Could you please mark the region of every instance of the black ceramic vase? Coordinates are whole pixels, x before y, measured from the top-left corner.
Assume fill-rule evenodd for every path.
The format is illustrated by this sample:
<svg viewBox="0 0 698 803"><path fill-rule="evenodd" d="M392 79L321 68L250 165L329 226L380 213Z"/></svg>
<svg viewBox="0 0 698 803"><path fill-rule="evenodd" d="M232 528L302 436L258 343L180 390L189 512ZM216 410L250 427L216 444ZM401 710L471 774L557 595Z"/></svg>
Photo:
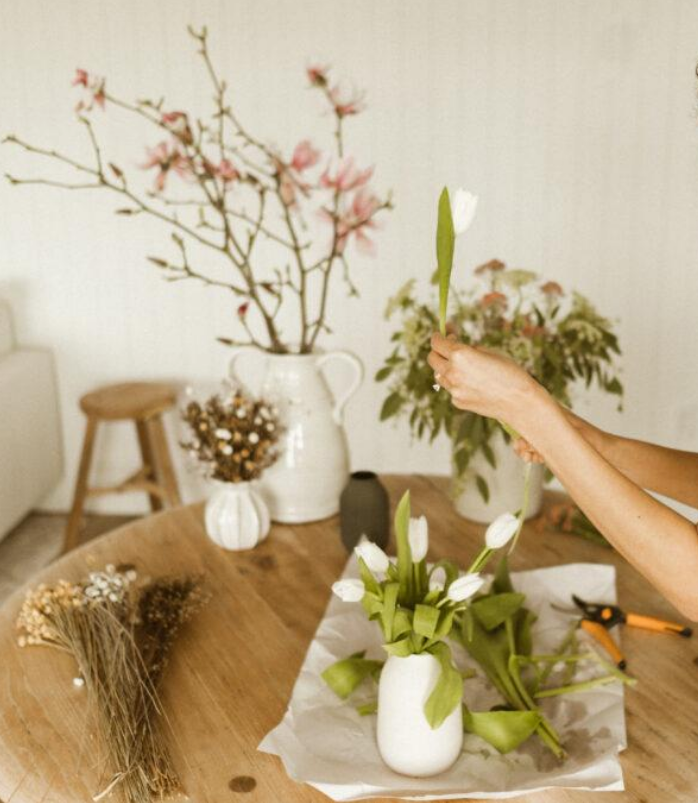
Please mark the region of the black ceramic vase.
<svg viewBox="0 0 698 803"><path fill-rule="evenodd" d="M365 534L367 539L383 548L388 546L390 527L389 517L390 510L388 493L374 472L366 471L358 471L351 474L350 478L340 497L340 519L341 537L347 551L351 552Z"/></svg>

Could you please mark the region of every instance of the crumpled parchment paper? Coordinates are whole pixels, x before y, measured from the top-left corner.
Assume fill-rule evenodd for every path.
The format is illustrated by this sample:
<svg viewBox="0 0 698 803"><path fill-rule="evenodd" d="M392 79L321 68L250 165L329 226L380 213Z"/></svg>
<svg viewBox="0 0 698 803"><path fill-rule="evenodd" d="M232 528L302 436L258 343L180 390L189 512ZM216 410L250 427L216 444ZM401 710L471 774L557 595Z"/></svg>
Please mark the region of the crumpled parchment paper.
<svg viewBox="0 0 698 803"><path fill-rule="evenodd" d="M569 756L561 765L534 736L515 752L502 756L478 737L466 733L463 752L451 770L430 778L412 778L393 773L381 760L375 740L376 716L359 716L354 706L376 697L376 685L369 681L347 701L340 700L325 684L320 673L336 660L365 649L368 657L385 658L378 624L368 621L359 603L344 603L333 596L307 653L283 721L263 739L258 750L280 756L289 777L300 783L307 783L338 802L380 796L418 799L469 798L503 798L553 787L603 791L624 789L618 753L626 747L623 688L619 682L580 693L542 700L542 708L560 734ZM511 574L515 589L526 594L526 605L540 616L532 631L536 654L554 651L570 627L573 615L555 610L551 604L571 608L571 593L593 602L615 603L615 568L609 565L573 564ZM461 668L470 666L478 669L478 677L465 681L465 700L471 710L487 710L501 700L465 651L452 642L454 658ZM574 681L587 679L600 671L594 662L583 663ZM342 576L358 577L358 567L352 555ZM580 631L580 640L591 646L585 634Z"/></svg>

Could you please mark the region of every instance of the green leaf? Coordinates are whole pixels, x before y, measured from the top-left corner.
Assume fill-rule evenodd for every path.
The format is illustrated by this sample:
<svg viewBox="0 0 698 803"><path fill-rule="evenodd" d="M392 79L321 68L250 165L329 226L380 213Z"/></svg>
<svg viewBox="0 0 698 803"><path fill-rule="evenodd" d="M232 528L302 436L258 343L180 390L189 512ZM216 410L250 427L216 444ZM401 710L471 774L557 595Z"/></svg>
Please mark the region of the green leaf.
<svg viewBox="0 0 698 803"><path fill-rule="evenodd" d="M385 366L378 371L375 375L374 379L378 382L384 381L385 379L389 377L393 369L392 366Z"/></svg>
<svg viewBox="0 0 698 803"><path fill-rule="evenodd" d="M380 420L383 421L397 414L403 403L402 396L397 392L392 392L385 400L382 406L380 414Z"/></svg>
<svg viewBox="0 0 698 803"><path fill-rule="evenodd" d="M496 459L493 451L491 447L486 441L481 444L481 448L486 459L488 463L492 468L496 468Z"/></svg>
<svg viewBox="0 0 698 803"><path fill-rule="evenodd" d="M508 566L508 560L505 554L501 559L497 567L495 574L492 588L495 593L513 592L513 586L511 582Z"/></svg>
<svg viewBox="0 0 698 803"><path fill-rule="evenodd" d="M358 705L356 709L360 716L366 716L378 713L377 712L378 706L377 701L373 701L359 706Z"/></svg>
<svg viewBox="0 0 698 803"><path fill-rule="evenodd" d="M455 237L449 193L447 187L444 187L439 198L436 243L436 250L438 267L439 289L439 325L441 334L446 335L446 322L451 273L452 269L455 243Z"/></svg>
<svg viewBox="0 0 698 803"><path fill-rule="evenodd" d="M410 514L410 494L407 490L398 504L395 514L394 526L397 544L397 555L398 577L400 587L399 600L403 602L410 599L411 593L412 557L408 537Z"/></svg>
<svg viewBox="0 0 698 803"><path fill-rule="evenodd" d="M433 637L439 621L441 610L433 606L421 604L417 604L414 609L413 628L416 633L429 639Z"/></svg>
<svg viewBox="0 0 698 803"><path fill-rule="evenodd" d="M498 594L491 594L474 601L471 605L471 609L484 628L489 631L503 624L505 620L519 611L525 599L525 594L513 592Z"/></svg>
<svg viewBox="0 0 698 803"><path fill-rule="evenodd" d="M503 754L510 752L515 749L534 733L542 721L541 715L534 711L508 711L470 712L464 707L463 715L465 730L482 738Z"/></svg>
<svg viewBox="0 0 698 803"><path fill-rule="evenodd" d="M454 460L458 476L465 474L470 458L470 451L466 448L462 448L454 453Z"/></svg>
<svg viewBox="0 0 698 803"><path fill-rule="evenodd" d="M478 474L476 477L476 484L479 492L485 503L489 502L490 495L489 488L488 484L482 476Z"/></svg>
<svg viewBox="0 0 698 803"><path fill-rule="evenodd" d="M382 668L383 662L363 658L363 652L347 658L339 660L323 671L322 678L326 683L340 698L345 699L369 676L376 677Z"/></svg>
<svg viewBox="0 0 698 803"><path fill-rule="evenodd" d="M383 608L381 614L381 624L385 639L390 643L393 639L393 627L399 591L400 587L398 583L387 583L384 587Z"/></svg>
<svg viewBox="0 0 698 803"><path fill-rule="evenodd" d="M437 683L426 701L424 711L429 724L432 729L438 728L453 711L461 704L463 692L463 680L461 675L452 663L450 647L442 641L430 647L429 652L440 662L441 670Z"/></svg>
<svg viewBox="0 0 698 803"><path fill-rule="evenodd" d="M398 608L395 613L395 616L393 621L392 636L395 641L405 634L412 632L413 628L412 621L412 612L402 608Z"/></svg>
<svg viewBox="0 0 698 803"><path fill-rule="evenodd" d="M358 562L360 571L360 575L365 587L366 591L377 596L380 594L380 587L377 581L363 559L359 557Z"/></svg>
<svg viewBox="0 0 698 803"><path fill-rule="evenodd" d="M411 635L408 635L393 642L383 644L383 648L389 655L393 655L399 657L406 657L415 653L414 644Z"/></svg>

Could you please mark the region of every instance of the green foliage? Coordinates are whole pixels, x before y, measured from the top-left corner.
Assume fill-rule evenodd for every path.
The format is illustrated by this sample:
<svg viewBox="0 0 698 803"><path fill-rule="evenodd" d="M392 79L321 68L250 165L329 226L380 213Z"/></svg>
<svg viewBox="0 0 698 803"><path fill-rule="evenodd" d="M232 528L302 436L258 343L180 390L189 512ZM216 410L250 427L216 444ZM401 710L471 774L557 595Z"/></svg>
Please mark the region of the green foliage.
<svg viewBox="0 0 698 803"><path fill-rule="evenodd" d="M599 314L591 303L578 292L560 296L557 285L545 283L533 272L506 268L495 260L480 268L474 285L466 292L451 291L449 324L463 342L496 350L509 356L525 369L564 405L571 406L573 385L580 384L587 389L593 385L622 399L623 388L618 376L617 361L620 350L611 322ZM422 303L415 296L414 281L409 281L388 304L387 317L399 316L399 327L391 336L392 350L375 376L377 382L387 382L387 395L380 414L381 421L401 416L407 419L414 437L432 441L444 432L452 442L454 467L458 476L466 475L473 455L481 451L489 463L495 463L490 438L504 424L453 408L448 392L434 392L433 372L427 362L431 335L441 327L432 302ZM481 476L476 485L484 500L489 498L489 488ZM438 272L440 300L443 274L440 267Z"/></svg>
<svg viewBox="0 0 698 803"><path fill-rule="evenodd" d="M463 692L463 680L461 675L452 663L451 649L444 642L440 642L430 648L431 654L439 661L441 668L439 678L425 704L425 715L432 729L438 728L445 720L461 703Z"/></svg>
<svg viewBox="0 0 698 803"><path fill-rule="evenodd" d="M464 729L469 732L481 737L502 754L508 753L515 749L533 734L541 724L542 718L538 712L532 711L505 711L471 712L464 706L463 716L464 720Z"/></svg>
<svg viewBox="0 0 698 803"><path fill-rule="evenodd" d="M439 291L439 329L442 335L446 335L446 321L448 306L448 299L455 244L455 234L452 216L451 204L448 189L444 187L439 199L436 242L437 268Z"/></svg>
<svg viewBox="0 0 698 803"><path fill-rule="evenodd" d="M383 665L382 661L369 660L364 658L365 652L360 652L337 662L328 667L322 674L323 679L327 684L340 698L345 699L365 680L369 677L378 678Z"/></svg>

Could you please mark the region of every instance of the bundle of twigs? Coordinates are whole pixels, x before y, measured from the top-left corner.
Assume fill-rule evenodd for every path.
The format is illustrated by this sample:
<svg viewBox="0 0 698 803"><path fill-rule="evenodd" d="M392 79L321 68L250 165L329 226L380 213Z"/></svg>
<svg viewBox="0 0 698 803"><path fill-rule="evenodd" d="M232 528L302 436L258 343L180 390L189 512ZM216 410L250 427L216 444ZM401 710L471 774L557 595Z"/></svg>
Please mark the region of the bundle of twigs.
<svg viewBox="0 0 698 803"><path fill-rule="evenodd" d="M139 588L136 584L136 574L131 568L107 566L105 572L92 572L85 581L75 584L62 581L51 587L43 585L28 593L17 622L20 646L39 644L56 647L74 655L80 674L75 685L85 685L95 712L98 731L106 754L105 779L93 800L99 800L117 791L129 803L147 803L154 797L163 797L180 790L181 786L163 735L163 714L158 695L158 688L177 633L206 600L199 577L172 577L156 579Z"/></svg>

